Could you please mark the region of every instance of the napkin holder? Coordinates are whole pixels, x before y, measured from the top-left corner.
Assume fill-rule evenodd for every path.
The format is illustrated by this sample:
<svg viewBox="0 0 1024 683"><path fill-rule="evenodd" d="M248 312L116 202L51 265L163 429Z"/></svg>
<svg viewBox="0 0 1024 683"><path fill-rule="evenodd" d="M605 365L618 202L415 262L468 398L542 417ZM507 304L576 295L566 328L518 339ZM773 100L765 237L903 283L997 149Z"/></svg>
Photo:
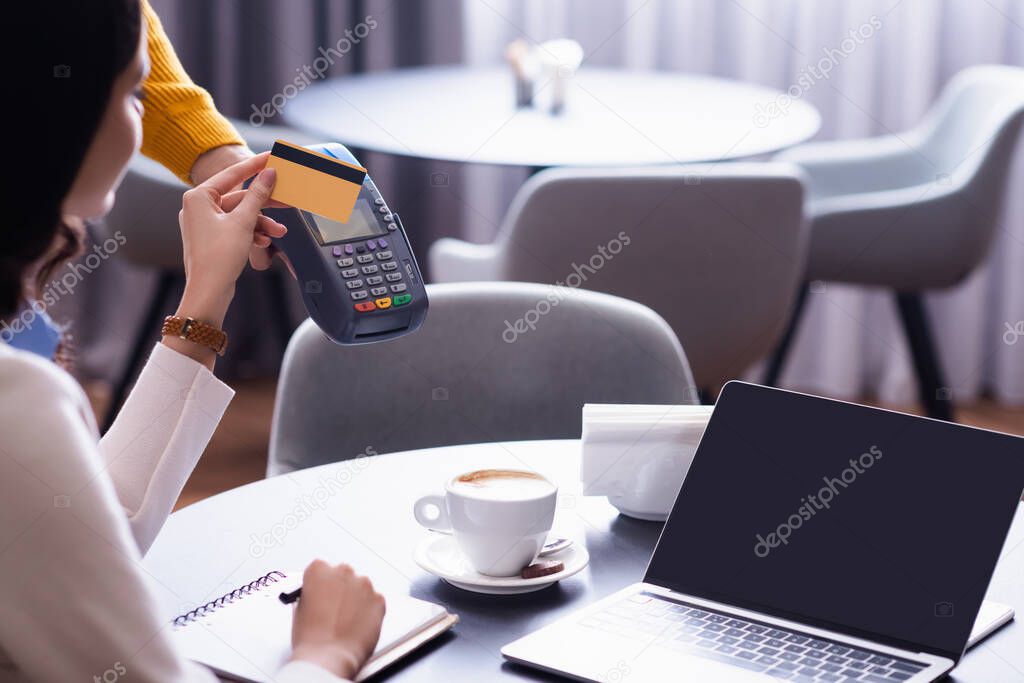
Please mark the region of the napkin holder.
<svg viewBox="0 0 1024 683"><path fill-rule="evenodd" d="M581 477L583 495L605 495L614 507L627 516L645 520L664 521L671 510L683 480L690 466L712 410L713 406L622 406L587 404L583 410Z"/></svg>

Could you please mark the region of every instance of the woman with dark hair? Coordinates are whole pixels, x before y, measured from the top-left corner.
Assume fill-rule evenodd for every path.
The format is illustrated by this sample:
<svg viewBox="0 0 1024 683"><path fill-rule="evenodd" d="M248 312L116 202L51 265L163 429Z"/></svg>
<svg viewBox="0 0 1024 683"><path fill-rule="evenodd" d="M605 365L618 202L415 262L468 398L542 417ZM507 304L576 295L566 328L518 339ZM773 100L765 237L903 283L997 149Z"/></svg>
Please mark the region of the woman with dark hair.
<svg viewBox="0 0 1024 683"><path fill-rule="evenodd" d="M175 653L165 624L156 615L154 590L139 561L163 524L234 392L212 375L215 358L226 342L220 328L251 247L264 248L285 229L258 212L268 200L276 178L261 154L224 169L185 194L180 218L187 284L175 317L164 327L168 334L158 343L115 424L101 440L83 390L52 359L56 332L22 350L0 341L0 681L54 681L127 679L145 681L214 681L213 674ZM52 272L80 249L83 221L108 212L128 161L140 145L142 109L139 88L149 69L139 0L68 0L55 3L27 3L19 9L20 27L9 30L14 53L28 62L16 71L11 89L20 119L6 146L9 166L22 175L5 188L3 243L0 247L0 322L35 314L33 302ZM331 681L354 677L376 645L384 610L383 598L349 568L316 561L307 568L293 623L293 656L274 677L278 682ZM234 188L257 173L248 191Z"/></svg>

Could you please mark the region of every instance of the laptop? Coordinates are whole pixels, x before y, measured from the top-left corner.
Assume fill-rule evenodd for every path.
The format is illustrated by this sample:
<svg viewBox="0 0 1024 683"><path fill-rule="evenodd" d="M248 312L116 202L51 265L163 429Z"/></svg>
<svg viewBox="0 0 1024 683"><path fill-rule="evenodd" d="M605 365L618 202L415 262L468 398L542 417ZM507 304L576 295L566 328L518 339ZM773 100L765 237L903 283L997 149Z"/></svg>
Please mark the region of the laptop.
<svg viewBox="0 0 1024 683"><path fill-rule="evenodd" d="M935 681L956 666L963 654L1024 488L1024 438L833 400L734 381L725 386L642 580L502 648L507 660L586 681L767 681L888 683Z"/></svg>

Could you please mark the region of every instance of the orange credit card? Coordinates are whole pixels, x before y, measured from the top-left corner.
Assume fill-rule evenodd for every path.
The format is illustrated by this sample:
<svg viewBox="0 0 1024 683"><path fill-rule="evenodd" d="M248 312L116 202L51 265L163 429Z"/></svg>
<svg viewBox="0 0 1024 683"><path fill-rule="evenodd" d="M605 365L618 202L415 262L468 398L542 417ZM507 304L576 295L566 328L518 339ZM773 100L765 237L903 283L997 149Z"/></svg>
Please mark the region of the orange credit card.
<svg viewBox="0 0 1024 683"><path fill-rule="evenodd" d="M276 170L276 183L271 198L282 203L343 223L348 221L367 173L366 169L282 140L276 140L266 166Z"/></svg>

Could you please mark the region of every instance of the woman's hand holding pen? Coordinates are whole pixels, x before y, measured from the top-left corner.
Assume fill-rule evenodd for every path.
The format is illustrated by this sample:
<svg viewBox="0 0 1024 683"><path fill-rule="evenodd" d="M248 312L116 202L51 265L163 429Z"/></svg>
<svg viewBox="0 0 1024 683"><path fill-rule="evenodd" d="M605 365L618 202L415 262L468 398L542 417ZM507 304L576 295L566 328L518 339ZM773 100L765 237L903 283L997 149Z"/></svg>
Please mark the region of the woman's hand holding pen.
<svg viewBox="0 0 1024 683"><path fill-rule="evenodd" d="M357 575L348 564L332 566L320 560L314 560L304 572L301 597L294 615L292 633L293 659L314 663L343 678L352 680L372 654L378 641L385 610L384 597L376 592L367 577Z"/></svg>

